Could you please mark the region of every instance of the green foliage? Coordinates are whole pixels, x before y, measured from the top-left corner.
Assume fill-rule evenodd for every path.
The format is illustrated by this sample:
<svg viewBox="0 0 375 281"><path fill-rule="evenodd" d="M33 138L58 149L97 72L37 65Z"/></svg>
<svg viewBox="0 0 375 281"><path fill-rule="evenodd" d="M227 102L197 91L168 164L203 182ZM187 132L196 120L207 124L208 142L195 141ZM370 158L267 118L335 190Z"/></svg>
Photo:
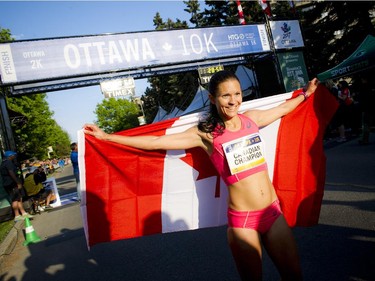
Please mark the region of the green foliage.
<svg viewBox="0 0 375 281"><path fill-rule="evenodd" d="M138 105L125 99L108 98L103 100L101 104L98 104L94 112L97 116L96 124L104 130L105 132L110 133L116 132L128 129L135 127L139 125L138 118L141 114Z"/></svg>
<svg viewBox="0 0 375 281"><path fill-rule="evenodd" d="M11 33L9 29L2 29L0 26L0 42L13 41L13 38L11 37Z"/></svg>
<svg viewBox="0 0 375 281"><path fill-rule="evenodd" d="M9 221L0 222L0 244L6 238L8 234L14 226L14 224L13 220L7 220Z"/></svg>
<svg viewBox="0 0 375 281"><path fill-rule="evenodd" d="M276 21L279 20L295 20L298 15L295 9L291 9L290 5L288 1L277 1L271 5L272 9L272 20Z"/></svg>
<svg viewBox="0 0 375 281"><path fill-rule="evenodd" d="M375 6L375 2L371 1L326 1L322 2L313 2L311 6L303 12L299 13L305 41L305 60L310 72L313 76L336 65L351 55L368 34L374 35L374 26L372 22L373 17L373 13Z"/></svg>
<svg viewBox="0 0 375 281"><path fill-rule="evenodd" d="M153 20L154 24L156 30L168 30L173 29L188 28L188 25L186 21L182 21L178 19L177 18L175 23L172 19L168 18L167 22L164 22L160 16L159 12L158 14L157 12L156 15Z"/></svg>
<svg viewBox="0 0 375 281"><path fill-rule="evenodd" d="M203 13L203 20L204 26L220 26L224 25L229 22L230 22L230 15L231 17L230 9L227 1L211 1L207 0L209 1L205 1L205 5L210 9L205 9Z"/></svg>
<svg viewBox="0 0 375 281"><path fill-rule="evenodd" d="M207 7L201 14L203 24L200 26L212 26L231 25L235 25L239 24L239 21L237 5L235 1L214 1L208 0L204 2ZM255 22L259 23L265 21L265 17L263 12L258 2L256 1L241 1L241 4L246 24L250 24Z"/></svg>
<svg viewBox="0 0 375 281"><path fill-rule="evenodd" d="M184 11L191 14L190 22L197 27L203 26L203 16L200 12L199 14L200 9L200 5L198 1L196 0L191 0L187 1L183 1L186 5L187 7Z"/></svg>
<svg viewBox="0 0 375 281"><path fill-rule="evenodd" d="M7 97L7 103L9 108L24 115L27 119L27 121L22 127L12 124L12 126L17 149L21 159L19 160L28 159L34 157L41 159L46 159L48 155L47 147L52 146L54 151L52 155L50 154L51 158L69 155L70 149L70 140L67 132L64 131L56 122L53 118L53 113L49 110L49 106L45 99L46 95L44 94L35 94L24 96L11 98Z"/></svg>

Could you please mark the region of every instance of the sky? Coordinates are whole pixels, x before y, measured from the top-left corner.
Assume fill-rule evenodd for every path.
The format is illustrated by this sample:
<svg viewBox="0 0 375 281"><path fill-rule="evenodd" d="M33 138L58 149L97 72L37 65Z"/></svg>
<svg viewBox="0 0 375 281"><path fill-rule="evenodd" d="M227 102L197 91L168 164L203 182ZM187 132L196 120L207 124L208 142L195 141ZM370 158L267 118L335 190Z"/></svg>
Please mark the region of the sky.
<svg viewBox="0 0 375 281"><path fill-rule="evenodd" d="M17 40L23 40L82 35L92 35L110 33L133 32L154 30L153 21L154 17L158 11L165 22L169 18L173 20L180 19L189 22L190 14L184 11L186 7L182 0L154 1L73 1L6 1L0 0L0 28L9 29L13 38ZM104 98L99 85L53 92L48 92L46 100L49 104L50 110L54 113L53 117L56 121L69 135L72 141L77 141L77 132L86 123L93 123L96 119L95 111L96 105L102 102ZM148 85L146 79L135 80L136 96L141 96Z"/></svg>

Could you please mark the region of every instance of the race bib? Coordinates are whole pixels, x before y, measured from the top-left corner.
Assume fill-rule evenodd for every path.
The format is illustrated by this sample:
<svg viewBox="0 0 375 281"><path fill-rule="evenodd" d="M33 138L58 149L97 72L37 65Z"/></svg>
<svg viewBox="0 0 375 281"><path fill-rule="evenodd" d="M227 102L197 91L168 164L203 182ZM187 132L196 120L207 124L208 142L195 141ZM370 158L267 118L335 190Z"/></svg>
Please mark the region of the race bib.
<svg viewBox="0 0 375 281"><path fill-rule="evenodd" d="M265 157L263 145L260 135L258 133L250 135L222 144L225 155L232 175L240 172L245 171L260 165L266 162Z"/></svg>

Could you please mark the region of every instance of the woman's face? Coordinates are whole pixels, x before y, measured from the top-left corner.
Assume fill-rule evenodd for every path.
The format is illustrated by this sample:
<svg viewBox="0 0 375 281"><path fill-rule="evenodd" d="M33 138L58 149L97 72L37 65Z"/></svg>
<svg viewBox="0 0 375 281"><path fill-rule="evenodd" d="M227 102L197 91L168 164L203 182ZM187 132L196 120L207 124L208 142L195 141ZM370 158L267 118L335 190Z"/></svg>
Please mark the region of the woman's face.
<svg viewBox="0 0 375 281"><path fill-rule="evenodd" d="M223 82L219 85L215 96L209 95L211 103L215 104L218 112L220 116L223 120L228 120L236 116L237 116L240 106L242 102L242 93L241 89L240 84L236 79L230 79Z"/></svg>

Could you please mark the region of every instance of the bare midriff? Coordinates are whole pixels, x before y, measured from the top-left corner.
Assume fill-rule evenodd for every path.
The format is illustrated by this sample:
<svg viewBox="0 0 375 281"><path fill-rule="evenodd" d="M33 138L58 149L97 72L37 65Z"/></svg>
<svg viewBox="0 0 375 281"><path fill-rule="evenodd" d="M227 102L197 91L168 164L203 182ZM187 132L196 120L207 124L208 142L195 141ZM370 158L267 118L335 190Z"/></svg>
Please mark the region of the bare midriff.
<svg viewBox="0 0 375 281"><path fill-rule="evenodd" d="M228 186L228 207L234 210L241 211L250 211L262 209L268 207L271 203L277 199L277 196L271 181L270 182L269 176L267 171L262 171L247 177L233 184Z"/></svg>

